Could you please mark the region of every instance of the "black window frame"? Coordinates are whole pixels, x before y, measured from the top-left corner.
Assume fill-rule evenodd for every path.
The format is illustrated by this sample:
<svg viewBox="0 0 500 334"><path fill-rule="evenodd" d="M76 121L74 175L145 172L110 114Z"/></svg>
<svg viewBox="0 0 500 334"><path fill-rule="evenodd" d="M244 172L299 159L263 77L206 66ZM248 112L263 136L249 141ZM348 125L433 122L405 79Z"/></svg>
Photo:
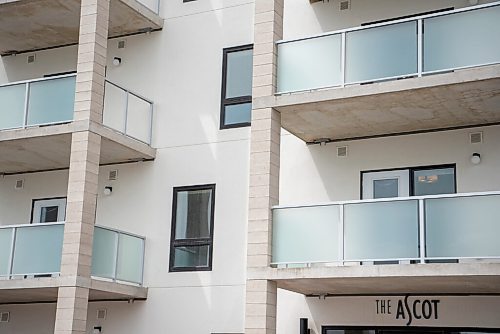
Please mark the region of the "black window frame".
<svg viewBox="0 0 500 334"><path fill-rule="evenodd" d="M410 197L414 196L414 172L416 171L438 169L445 169L449 168L453 169L454 173L454 192L452 193L457 193L457 174L456 163L451 163L449 164L434 165L430 165L407 167L403 167L383 169L373 170L366 170L360 172L360 199L363 200L363 177L365 173L380 172L396 171L401 170L409 170L409 195Z"/></svg>
<svg viewBox="0 0 500 334"><path fill-rule="evenodd" d="M173 187L172 212L171 225L170 255L169 256L169 272L209 271L211 271L213 262L213 246L215 202L215 198L216 184L202 184L204 185L181 186ZM175 235L176 233L177 199L177 195L179 192L190 191L194 191L198 190L211 190L211 195L210 236L207 238L176 239ZM208 265L203 267L174 267L175 249L176 247L195 246L205 246L205 245L209 246L209 254Z"/></svg>
<svg viewBox="0 0 500 334"><path fill-rule="evenodd" d="M53 200L62 199L66 199L66 206L67 204L67 196L58 196L56 197L38 198L33 198L32 200L31 207L30 220L30 224L34 224L33 219L34 221L34 211L35 203L40 201Z"/></svg>
<svg viewBox="0 0 500 334"><path fill-rule="evenodd" d="M252 96L242 96L230 98L226 98L227 76L227 58L229 53L240 52L242 51L253 50L253 44L246 44L246 45L224 48L223 51L222 77L221 92L221 100L220 123L220 129L227 129L245 127L250 126L252 122L246 122L230 124L225 124L225 108L228 106L241 104L248 103L252 103Z"/></svg>

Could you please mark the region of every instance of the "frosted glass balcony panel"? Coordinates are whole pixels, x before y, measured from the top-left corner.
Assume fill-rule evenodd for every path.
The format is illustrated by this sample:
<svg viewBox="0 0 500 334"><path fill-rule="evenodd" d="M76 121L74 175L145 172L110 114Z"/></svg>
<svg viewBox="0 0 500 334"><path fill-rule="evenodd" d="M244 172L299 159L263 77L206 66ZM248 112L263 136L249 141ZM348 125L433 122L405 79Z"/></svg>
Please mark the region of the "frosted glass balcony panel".
<svg viewBox="0 0 500 334"><path fill-rule="evenodd" d="M417 21L413 21L372 28L349 32L346 35L346 83L375 80L390 77L403 76L416 73L418 70L417 53Z"/></svg>
<svg viewBox="0 0 500 334"><path fill-rule="evenodd" d="M0 276L8 275L10 263L11 244L12 238L13 228L5 228L0 230Z"/></svg>
<svg viewBox="0 0 500 334"><path fill-rule="evenodd" d="M500 256L500 219L497 211L500 206L500 195L490 195L469 197L429 199L425 200L426 235L427 257L475 257Z"/></svg>
<svg viewBox="0 0 500 334"><path fill-rule="evenodd" d="M108 82L106 82L105 87L104 105L103 116L103 124L111 128L119 131L124 133L125 129L127 100L127 92L123 90Z"/></svg>
<svg viewBox="0 0 500 334"><path fill-rule="evenodd" d="M18 228L16 232L15 245L12 274L16 275L31 274L38 274L55 273L60 272L60 268L62 252L64 225L48 225L39 224L31 226Z"/></svg>
<svg viewBox="0 0 500 334"><path fill-rule="evenodd" d="M32 82L30 86L28 114L28 125L35 125L40 124L64 122L73 120L75 89L75 76Z"/></svg>
<svg viewBox="0 0 500 334"><path fill-rule="evenodd" d="M374 260L378 259L382 260L386 259L415 258L419 257L418 250L419 233L418 220L418 200L408 200L406 201L378 202L367 203L345 204L344 211L345 260Z"/></svg>
<svg viewBox="0 0 500 334"><path fill-rule="evenodd" d="M339 226L340 222L339 205L331 205L327 206L273 209L273 224L272 263L300 263L323 262L334 262L339 261Z"/></svg>
<svg viewBox="0 0 500 334"><path fill-rule="evenodd" d="M296 91L335 86L340 85L342 81L341 74L341 34L313 38L293 42L283 43L278 45L278 63L277 92L283 92Z"/></svg>
<svg viewBox="0 0 500 334"><path fill-rule="evenodd" d="M92 275L105 278L114 278L116 265L117 253L117 243L118 233L105 229L99 227L95 227L93 241L92 271Z"/></svg>
<svg viewBox="0 0 500 334"><path fill-rule="evenodd" d="M424 71L433 71L500 62L500 43L498 42L500 33L500 6L482 9L425 19L424 22L424 37L423 41L424 57Z"/></svg>
<svg viewBox="0 0 500 334"><path fill-rule="evenodd" d="M139 98L132 94L129 94L128 101L127 126L126 134L149 144L150 139L151 121L151 105L147 102Z"/></svg>
<svg viewBox="0 0 500 334"><path fill-rule="evenodd" d="M140 238L124 234L120 234L119 237L118 260L117 269L117 279L120 280L139 284L142 283L143 258L144 250L144 241Z"/></svg>
<svg viewBox="0 0 500 334"><path fill-rule="evenodd" d="M26 84L18 84L14 85L0 87L0 99L1 103L0 108L0 130L12 128L18 128L23 126L25 100L25 96Z"/></svg>

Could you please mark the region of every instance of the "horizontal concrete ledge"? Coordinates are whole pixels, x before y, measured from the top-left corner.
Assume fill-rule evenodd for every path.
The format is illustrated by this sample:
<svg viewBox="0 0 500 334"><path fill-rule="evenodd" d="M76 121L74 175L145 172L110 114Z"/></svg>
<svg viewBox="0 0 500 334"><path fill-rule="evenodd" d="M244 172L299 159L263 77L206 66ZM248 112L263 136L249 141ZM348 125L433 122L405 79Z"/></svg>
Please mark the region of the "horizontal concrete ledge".
<svg viewBox="0 0 500 334"><path fill-rule="evenodd" d="M156 13L140 2L136 0L118 0L121 2L125 5L127 6L134 11L140 14L145 18L150 21L155 30L160 29L162 28L164 24L164 20Z"/></svg>
<svg viewBox="0 0 500 334"><path fill-rule="evenodd" d="M91 131L102 136L100 164L104 165L152 160L156 157L156 149L144 143L97 123L86 121L75 121L69 123L0 131L0 174L11 174L64 169L69 168L71 149L72 133L84 131Z"/></svg>
<svg viewBox="0 0 500 334"><path fill-rule="evenodd" d="M80 0L18 0L12 1L0 0L0 38L2 42L0 46L0 55L10 55L77 44L79 35L80 7ZM110 4L108 38L112 38L161 30L163 26L163 20L156 12L156 8L151 9L136 0L112 0Z"/></svg>
<svg viewBox="0 0 500 334"><path fill-rule="evenodd" d="M69 134L75 132L88 130L88 122L84 121L73 121L66 123L42 126L37 126L7 130L0 130L0 141L6 141L24 139L40 137L51 136L65 134Z"/></svg>
<svg viewBox="0 0 500 334"><path fill-rule="evenodd" d="M90 289L89 296L89 301L102 300L142 300L147 299L148 288L144 287L116 282L106 281L98 279L73 278L51 277L44 277L42 278L30 278L22 279L0 280L0 304L19 303L57 302L58 288L62 286L78 286Z"/></svg>
<svg viewBox="0 0 500 334"><path fill-rule="evenodd" d="M308 295L317 295L330 294L334 295L351 294L360 295L364 294L411 293L500 293L500 263L460 263L458 264L419 264L397 265L377 265L330 267L291 268L287 269L264 268L260 269L250 267L247 271L248 279L264 279L276 281L280 288Z"/></svg>
<svg viewBox="0 0 500 334"><path fill-rule="evenodd" d="M415 133L496 124L500 123L500 114L497 109L500 104L500 65L485 66L460 70L453 72L399 80L311 91L279 96L271 96L254 99L253 109L274 108L281 113L281 127L308 143L323 141L336 141Z"/></svg>
<svg viewBox="0 0 500 334"><path fill-rule="evenodd" d="M253 99L253 109L268 108L275 108L312 103L323 102L334 100L354 98L364 96L368 96L434 87L442 86L500 78L500 64L463 69L445 73L428 75L421 77L417 77L398 80L387 81L361 85L354 85L343 87L336 87L282 94L282 95L259 97Z"/></svg>
<svg viewBox="0 0 500 334"><path fill-rule="evenodd" d="M121 299L146 299L148 294L148 289L145 287L106 281L97 279L92 279L90 287L91 291L90 292L89 300L103 300L114 299L116 300Z"/></svg>
<svg viewBox="0 0 500 334"><path fill-rule="evenodd" d="M117 131L103 125L99 123L94 122L90 122L89 130L120 145L121 145L137 152L141 156L136 159L139 160L144 159L142 160L154 159L156 156L156 149L151 147L147 144L133 138L127 136Z"/></svg>

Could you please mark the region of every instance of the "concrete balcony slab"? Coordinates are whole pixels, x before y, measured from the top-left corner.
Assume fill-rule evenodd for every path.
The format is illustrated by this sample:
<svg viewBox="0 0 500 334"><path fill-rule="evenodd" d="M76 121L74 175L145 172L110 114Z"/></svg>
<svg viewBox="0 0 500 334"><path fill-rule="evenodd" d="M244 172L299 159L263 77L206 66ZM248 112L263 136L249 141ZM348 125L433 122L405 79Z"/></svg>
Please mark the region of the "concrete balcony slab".
<svg viewBox="0 0 500 334"><path fill-rule="evenodd" d="M277 109L281 114L282 127L306 142L311 143L319 141L334 141L430 131L494 124L500 124L500 64L458 70L451 72L397 80L334 88L263 97L254 99L254 109L271 107Z"/></svg>
<svg viewBox="0 0 500 334"><path fill-rule="evenodd" d="M62 284L62 279L59 277L44 277L42 278L30 278L22 279L0 280L0 304L13 304L43 302L57 302L58 289ZM90 283L81 285L90 289L89 296L89 301L120 300L143 300L147 298L147 288L143 287L113 282L103 281L91 278Z"/></svg>
<svg viewBox="0 0 500 334"><path fill-rule="evenodd" d="M155 158L156 150L148 145L97 123L85 124L85 122L71 122L71 123L11 130L0 131L0 174L10 174L48 170L64 169L69 167L71 144L71 136L72 132L84 131L88 129L102 136L101 157L101 165L150 160Z"/></svg>
<svg viewBox="0 0 500 334"><path fill-rule="evenodd" d="M279 288L289 290L309 296L328 295L353 295L416 294L496 294L500 293L500 263L442 263L438 264L373 265L344 266L330 267L287 268L279 269L272 268L260 269L248 269L248 279L266 279L276 281Z"/></svg>
<svg viewBox="0 0 500 334"><path fill-rule="evenodd" d="M0 55L4 55L77 44L78 40L80 9L80 0L0 0ZM109 34L110 38L159 30L163 27L163 20L155 12L136 0L111 0Z"/></svg>

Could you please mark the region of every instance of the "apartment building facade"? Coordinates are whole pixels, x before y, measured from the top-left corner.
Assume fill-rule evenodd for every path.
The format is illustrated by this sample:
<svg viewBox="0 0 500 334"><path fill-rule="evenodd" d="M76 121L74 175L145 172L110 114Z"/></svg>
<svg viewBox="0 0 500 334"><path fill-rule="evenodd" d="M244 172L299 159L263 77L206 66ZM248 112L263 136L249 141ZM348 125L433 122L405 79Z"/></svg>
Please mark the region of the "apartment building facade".
<svg viewBox="0 0 500 334"><path fill-rule="evenodd" d="M324 334L365 331L500 332L500 244L497 240L500 223L495 210L500 202L500 91L499 2L489 1L446 0L433 1L187 0L97 0L45 1L7 0L0 5L0 333L308 333Z"/></svg>

